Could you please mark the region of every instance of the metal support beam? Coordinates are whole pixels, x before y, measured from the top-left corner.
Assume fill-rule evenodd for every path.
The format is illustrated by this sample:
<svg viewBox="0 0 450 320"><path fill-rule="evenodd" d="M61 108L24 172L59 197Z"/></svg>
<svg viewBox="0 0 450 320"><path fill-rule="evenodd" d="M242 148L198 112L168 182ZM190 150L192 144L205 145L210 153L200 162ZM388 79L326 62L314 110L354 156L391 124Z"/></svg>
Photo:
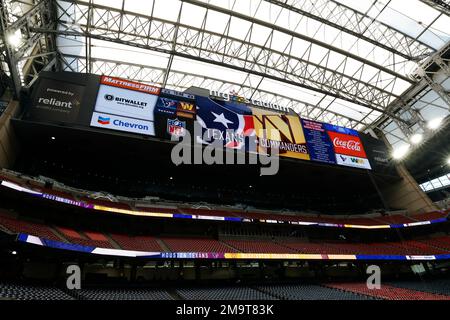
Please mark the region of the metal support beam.
<svg viewBox="0 0 450 320"><path fill-rule="evenodd" d="M386 79L386 73L382 70L378 69L369 81L362 79L365 72L364 63L357 61L360 65L357 71L346 72L345 62L339 72L335 68L327 67L326 63L315 63L308 59L310 52L302 57L292 55L259 45L248 40L237 39L225 34L209 31L203 27L197 28L187 25L110 7L73 0L57 1L59 13L59 25L58 30L50 30L42 28L33 30L37 32L50 33L59 35L78 36L87 36L82 30L87 30L86 22L89 10L93 10L88 36L92 39L97 39L155 51L212 64L218 65L309 89L327 95L352 102L377 111L382 112L396 96L393 92L396 82L404 80L391 75ZM178 35L174 51L173 47L173 40L177 29ZM120 25L124 25L123 30L117 29ZM71 12L78 12L75 17Z"/></svg>
<svg viewBox="0 0 450 320"><path fill-rule="evenodd" d="M259 19L253 18L247 15L231 10L225 9L225 8L201 1L195 0L183 0L181 1L212 10L225 14L263 26L271 29L309 42L328 50L335 52L359 62L377 69L408 82L413 83L411 79L390 69L375 63L371 61L356 55L350 52L328 44L307 36L276 25Z"/></svg>
<svg viewBox="0 0 450 320"><path fill-rule="evenodd" d="M13 34L9 28L8 22L8 14L6 6L4 0L0 1L0 30L1 38L3 45L3 49L5 53L5 59L8 66L9 71L9 75L11 79L12 89L15 98L19 98L19 94L22 84L19 74L19 70L17 66L17 61L16 57L15 50L10 42L10 38Z"/></svg>
<svg viewBox="0 0 450 320"><path fill-rule="evenodd" d="M322 0L311 1L307 0L264 0L266 1L301 15L315 20L377 46L408 60L415 60L436 51L426 44L416 40L408 35L381 22L373 19L365 14L336 1Z"/></svg>
<svg viewBox="0 0 450 320"><path fill-rule="evenodd" d="M17 97L22 86L28 86L34 82L35 78L41 69L45 67L48 63L56 61L55 56L57 53L55 38L49 40L47 35L43 35L32 31L35 27L50 29L55 28L56 24L52 10L52 1L48 0L42 0L35 4L23 2L18 3L11 1L1 0L1 21L0 23L2 43L0 46L5 53L9 71L12 80L14 93ZM9 37L17 32L21 35L14 47L8 40ZM14 11L14 15L6 10L13 2L15 4Z"/></svg>
<svg viewBox="0 0 450 320"><path fill-rule="evenodd" d="M247 97L253 95L252 98L258 100L276 104L290 108L303 117L314 120L331 123L335 123L344 127L355 128L360 125L368 125L369 122L362 122L335 111L329 110L319 105L313 105L297 98L289 97L273 92L271 92L240 83L227 81L219 78L215 78L171 69L167 81L167 87L173 88L179 90L184 90L192 86L202 87L227 92L240 88L240 94ZM146 82L162 86L164 79L166 69L163 68L98 58L91 58L91 62L93 67L93 73L110 75L130 79L141 82ZM86 68L86 61L84 56L64 55L61 60L64 68L74 72L85 72Z"/></svg>
<svg viewBox="0 0 450 320"><path fill-rule="evenodd" d="M441 83L436 82L436 75L442 74L450 78L450 40L446 45L419 65L414 76L417 79L424 79L427 83L439 96L448 106L450 111L450 96Z"/></svg>
<svg viewBox="0 0 450 320"><path fill-rule="evenodd" d="M450 16L450 1L448 0L420 0L424 3L430 6L448 16Z"/></svg>

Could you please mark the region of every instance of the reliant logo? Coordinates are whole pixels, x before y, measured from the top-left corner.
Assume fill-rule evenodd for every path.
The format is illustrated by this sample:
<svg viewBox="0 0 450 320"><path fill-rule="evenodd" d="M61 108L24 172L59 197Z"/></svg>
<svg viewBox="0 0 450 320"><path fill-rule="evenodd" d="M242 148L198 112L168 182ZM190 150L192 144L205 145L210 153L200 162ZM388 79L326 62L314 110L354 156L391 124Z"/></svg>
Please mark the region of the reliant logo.
<svg viewBox="0 0 450 320"><path fill-rule="evenodd" d="M361 143L357 141L351 140L346 141L342 140L341 140L337 137L336 137L333 139L333 143L335 147L339 147L350 150L357 151L361 151Z"/></svg>
<svg viewBox="0 0 450 320"><path fill-rule="evenodd" d="M72 109L72 102L66 102L58 100L55 98L49 98L51 99L41 97L41 98L38 99L38 103L39 103L50 106L61 107L65 108Z"/></svg>

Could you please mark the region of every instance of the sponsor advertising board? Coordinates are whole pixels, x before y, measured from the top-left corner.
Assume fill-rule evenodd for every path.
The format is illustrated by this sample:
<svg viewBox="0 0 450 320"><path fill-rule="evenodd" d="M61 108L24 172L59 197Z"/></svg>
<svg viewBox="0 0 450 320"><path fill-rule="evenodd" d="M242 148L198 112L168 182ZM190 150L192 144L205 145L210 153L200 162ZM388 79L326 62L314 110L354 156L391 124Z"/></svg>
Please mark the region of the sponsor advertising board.
<svg viewBox="0 0 450 320"><path fill-rule="evenodd" d="M395 168L390 160L391 158L390 153L385 143L381 140L374 138L369 135L361 133L360 138L363 144L366 153L371 165L371 168L376 171L382 173L391 174L395 174Z"/></svg>
<svg viewBox="0 0 450 320"><path fill-rule="evenodd" d="M151 136L155 135L154 123L151 121L147 121L143 120L112 115L104 113L94 112L91 121L91 126L108 129L122 131Z"/></svg>
<svg viewBox="0 0 450 320"><path fill-rule="evenodd" d="M348 131L350 129L342 128L346 130L337 130L340 132L331 131L327 131L328 136L329 136L333 146L335 154L337 164L344 166L354 167L364 169L371 169L371 167L361 141L356 131L352 132ZM344 131L351 134L340 133Z"/></svg>
<svg viewBox="0 0 450 320"><path fill-rule="evenodd" d="M153 121L153 111L157 101L158 97L157 95L145 93L137 91L101 84L99 90L96 103L95 111L100 112L129 117L150 121Z"/></svg>
<svg viewBox="0 0 450 320"><path fill-rule="evenodd" d="M161 96L159 97L154 110L155 128L156 136L167 139L178 138L185 135L186 131L193 132L194 126L194 121L196 117L196 106L193 94L192 95L172 90L161 89Z"/></svg>
<svg viewBox="0 0 450 320"><path fill-rule="evenodd" d="M81 106L82 99L85 88L84 86L67 82L61 82L54 79L42 78L36 90L36 94L29 109L25 116L26 120L53 122L76 123Z"/></svg>
<svg viewBox="0 0 450 320"><path fill-rule="evenodd" d="M160 88L118 78L106 76L102 76L95 106L95 111L91 119L91 126L140 134L149 135L155 135L154 116L154 112L158 99L158 95L160 92ZM105 119L110 119L109 123L107 121L99 120L99 116Z"/></svg>

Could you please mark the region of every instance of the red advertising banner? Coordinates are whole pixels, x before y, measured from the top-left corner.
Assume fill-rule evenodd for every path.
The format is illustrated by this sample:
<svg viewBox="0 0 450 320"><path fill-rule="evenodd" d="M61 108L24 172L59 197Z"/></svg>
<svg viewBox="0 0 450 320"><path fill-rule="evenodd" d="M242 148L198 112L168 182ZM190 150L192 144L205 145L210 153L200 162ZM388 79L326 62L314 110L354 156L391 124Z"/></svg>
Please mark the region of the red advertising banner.
<svg viewBox="0 0 450 320"><path fill-rule="evenodd" d="M119 78L108 76L102 76L100 82L102 84L130 90L137 91L150 94L159 95L161 89L157 87L145 84L132 81L130 81Z"/></svg>
<svg viewBox="0 0 450 320"><path fill-rule="evenodd" d="M328 131L328 135L329 135L333 145L336 154L341 154L350 156L354 156L362 158L367 158L366 154L363 147L362 143L359 137L351 135L344 134L330 131Z"/></svg>

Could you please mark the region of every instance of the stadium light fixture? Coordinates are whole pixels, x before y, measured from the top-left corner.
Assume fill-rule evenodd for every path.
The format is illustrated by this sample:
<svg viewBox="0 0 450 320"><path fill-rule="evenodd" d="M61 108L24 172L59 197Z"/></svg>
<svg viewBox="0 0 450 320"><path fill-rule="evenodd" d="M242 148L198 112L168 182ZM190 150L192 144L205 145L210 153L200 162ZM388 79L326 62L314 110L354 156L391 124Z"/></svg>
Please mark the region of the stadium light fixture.
<svg viewBox="0 0 450 320"><path fill-rule="evenodd" d="M16 255L18 253L16 251L12 251L11 253L12 255Z"/></svg>
<svg viewBox="0 0 450 320"><path fill-rule="evenodd" d="M419 144L423 139L423 135L419 133L418 133L416 134L415 134L410 137L410 141L414 144Z"/></svg>
<svg viewBox="0 0 450 320"><path fill-rule="evenodd" d="M21 29L19 29L12 33L11 33L7 36L7 40L9 44L15 48L19 47L20 44L22 40L22 34L20 30Z"/></svg>
<svg viewBox="0 0 450 320"><path fill-rule="evenodd" d="M447 159L447 164L450 165L450 155Z"/></svg>
<svg viewBox="0 0 450 320"><path fill-rule="evenodd" d="M405 157L409 150L410 146L409 144L406 144L399 147L393 151L392 155L394 159L399 160Z"/></svg>
<svg viewBox="0 0 450 320"><path fill-rule="evenodd" d="M437 118L430 120L427 125L428 128L432 130L435 130L439 128L441 124L443 119L441 118Z"/></svg>
<svg viewBox="0 0 450 320"><path fill-rule="evenodd" d="M57 138L53 136L52 135L51 140L55 140Z"/></svg>

